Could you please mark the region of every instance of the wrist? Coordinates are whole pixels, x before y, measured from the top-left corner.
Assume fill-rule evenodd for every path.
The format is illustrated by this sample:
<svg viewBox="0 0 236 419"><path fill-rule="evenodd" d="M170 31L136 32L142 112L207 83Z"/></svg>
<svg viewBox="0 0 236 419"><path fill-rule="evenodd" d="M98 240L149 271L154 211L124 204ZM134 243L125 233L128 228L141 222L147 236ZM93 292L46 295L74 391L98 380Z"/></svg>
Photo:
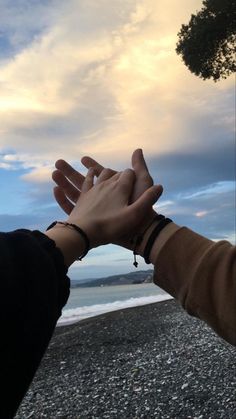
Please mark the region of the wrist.
<svg viewBox="0 0 236 419"><path fill-rule="evenodd" d="M83 231L86 235L89 241L90 247L90 249L97 247L101 244L97 233L101 231L100 227L93 224L90 222L86 222L86 219L74 219L73 217L69 217L66 221L66 223L69 223L74 224L83 230Z"/></svg>
<svg viewBox="0 0 236 419"><path fill-rule="evenodd" d="M151 259L150 259L154 244L159 243L159 245L164 241L165 243L165 239L169 237L169 234L172 234L172 230L174 231L179 226L172 227L173 223L172 220L160 214L156 214L154 218L152 223L146 229L141 238L142 240L138 241L135 249L134 253L138 254L144 257L146 263L151 263ZM155 248L156 250L156 245Z"/></svg>
<svg viewBox="0 0 236 419"><path fill-rule="evenodd" d="M153 265L156 263L157 258L161 252L163 248L169 240L181 227L173 222L172 222L166 226L160 233L156 238L156 239L153 244L149 257L150 261Z"/></svg>
<svg viewBox="0 0 236 419"><path fill-rule="evenodd" d="M147 216L146 216L144 221L139 225L132 238L128 234L127 236L123 236L118 240L114 241L113 244L118 245L132 251L139 249L141 245L137 245L136 241L137 241L138 236L139 237L143 240L146 235L146 233L150 230L151 226L154 221L153 221L157 215L157 213L152 209Z"/></svg>
<svg viewBox="0 0 236 419"><path fill-rule="evenodd" d="M145 248L147 244L149 238L152 233L156 227L161 221L156 219L152 223L148 228L147 227L144 234L143 234L141 242L139 243L135 249L136 254L140 255L140 256L144 257L144 254Z"/></svg>
<svg viewBox="0 0 236 419"><path fill-rule="evenodd" d="M58 223L44 233L46 235L56 243L56 245L61 251L64 257L65 265L69 266L75 262L84 253L86 248L86 244L84 239L82 235L78 234L76 230L68 226L63 224Z"/></svg>
<svg viewBox="0 0 236 419"><path fill-rule="evenodd" d="M150 250L149 258L150 262L154 265L157 257L166 243L176 231L180 229L180 226L179 226L173 222L171 222L164 227L156 237ZM144 257L144 252L148 241L152 233L161 221L158 221L153 223L153 224L150 228L146 233L140 245L137 249L136 253L141 256Z"/></svg>

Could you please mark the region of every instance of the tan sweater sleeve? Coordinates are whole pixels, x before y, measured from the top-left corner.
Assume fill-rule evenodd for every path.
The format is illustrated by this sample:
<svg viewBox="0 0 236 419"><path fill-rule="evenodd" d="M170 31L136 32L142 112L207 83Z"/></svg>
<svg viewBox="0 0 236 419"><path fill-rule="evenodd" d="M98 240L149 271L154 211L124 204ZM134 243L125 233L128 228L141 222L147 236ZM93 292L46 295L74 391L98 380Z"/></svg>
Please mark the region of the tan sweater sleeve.
<svg viewBox="0 0 236 419"><path fill-rule="evenodd" d="M168 239L157 253L154 274L154 283L165 290L179 301L189 314L193 315L207 322L219 335L232 344L236 346L236 247L225 241L221 241L216 243L184 227L177 229Z"/></svg>

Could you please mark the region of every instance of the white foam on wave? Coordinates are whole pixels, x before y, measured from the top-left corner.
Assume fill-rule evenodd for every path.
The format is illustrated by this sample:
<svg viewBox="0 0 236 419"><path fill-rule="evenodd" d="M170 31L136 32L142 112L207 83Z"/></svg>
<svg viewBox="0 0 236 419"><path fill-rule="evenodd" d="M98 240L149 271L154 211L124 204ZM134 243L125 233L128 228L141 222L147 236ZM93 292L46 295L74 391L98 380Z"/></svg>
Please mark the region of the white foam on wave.
<svg viewBox="0 0 236 419"><path fill-rule="evenodd" d="M62 315L58 321L57 325L59 326L71 324L87 318L93 317L102 314L109 312L115 311L126 308L140 306L172 299L172 297L168 294L162 294L160 295L156 295L144 297L134 298L133 297L123 301L119 300L111 303L99 304L94 305L90 306L84 306L73 309L68 309L63 311Z"/></svg>

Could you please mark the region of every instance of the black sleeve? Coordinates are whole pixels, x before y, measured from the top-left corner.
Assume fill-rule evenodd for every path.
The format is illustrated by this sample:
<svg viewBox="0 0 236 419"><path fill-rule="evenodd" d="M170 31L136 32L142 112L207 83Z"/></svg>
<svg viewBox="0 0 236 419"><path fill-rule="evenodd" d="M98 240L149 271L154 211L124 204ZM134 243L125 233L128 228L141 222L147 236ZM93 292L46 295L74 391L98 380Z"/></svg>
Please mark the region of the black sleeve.
<svg viewBox="0 0 236 419"><path fill-rule="evenodd" d="M61 251L55 247L55 243L42 233L38 231L17 230L9 233L0 233L0 318L1 326L0 349L0 378L1 382L0 397L0 418L8 419L13 417L20 403L32 380L51 338L57 321L61 314L61 310L69 297L69 280Z"/></svg>

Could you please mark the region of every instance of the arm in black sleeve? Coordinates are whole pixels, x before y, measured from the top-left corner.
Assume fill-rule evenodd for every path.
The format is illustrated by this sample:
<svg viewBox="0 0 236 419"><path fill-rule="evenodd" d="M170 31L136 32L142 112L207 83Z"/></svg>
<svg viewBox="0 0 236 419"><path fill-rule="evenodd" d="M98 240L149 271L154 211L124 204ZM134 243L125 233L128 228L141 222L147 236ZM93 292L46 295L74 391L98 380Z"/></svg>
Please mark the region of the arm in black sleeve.
<svg viewBox="0 0 236 419"><path fill-rule="evenodd" d="M61 309L65 305L69 295L69 279L67 275L67 268L64 264L63 256L52 240L38 231L18 230L8 233L0 233L0 307L1 329L0 352L0 378L1 382L0 399L0 418L8 419L13 417L20 403L32 380L51 338L57 321L61 314Z"/></svg>

